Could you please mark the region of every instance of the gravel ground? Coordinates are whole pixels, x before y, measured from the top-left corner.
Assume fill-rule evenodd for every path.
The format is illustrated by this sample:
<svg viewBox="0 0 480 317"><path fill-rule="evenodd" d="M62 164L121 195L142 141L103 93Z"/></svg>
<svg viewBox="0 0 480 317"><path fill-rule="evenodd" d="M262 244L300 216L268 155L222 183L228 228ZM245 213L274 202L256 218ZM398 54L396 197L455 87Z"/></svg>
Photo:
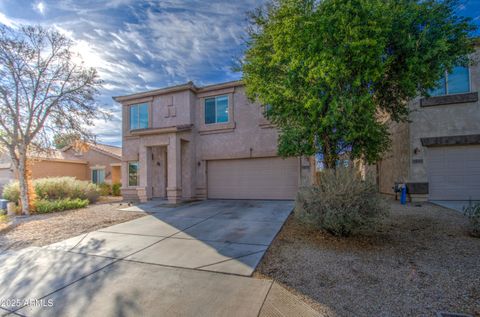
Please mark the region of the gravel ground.
<svg viewBox="0 0 480 317"><path fill-rule="evenodd" d="M43 246L75 236L119 223L128 221L145 215L145 213L118 210L121 206L119 202L107 203L104 202L91 205L86 208L32 216L24 218L17 218L17 224L3 229L0 225L0 252L7 250L16 250L31 246ZM126 206L125 202L122 206Z"/></svg>
<svg viewBox="0 0 480 317"><path fill-rule="evenodd" d="M256 277L274 279L303 298L325 316L435 316L436 311L460 312L480 317L480 239L469 236L467 219L460 213L427 203L420 207L409 205L405 206L392 202L392 213L375 234L368 236L361 236L346 238L336 238L326 233L307 230L291 216L268 251L255 273Z"/></svg>

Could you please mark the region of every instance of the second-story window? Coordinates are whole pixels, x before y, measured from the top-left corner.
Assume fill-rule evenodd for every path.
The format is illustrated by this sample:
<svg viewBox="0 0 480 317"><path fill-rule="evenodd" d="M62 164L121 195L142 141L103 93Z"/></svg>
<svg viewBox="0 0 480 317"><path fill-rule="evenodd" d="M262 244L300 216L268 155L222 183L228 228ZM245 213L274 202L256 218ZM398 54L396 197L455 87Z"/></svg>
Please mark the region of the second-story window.
<svg viewBox="0 0 480 317"><path fill-rule="evenodd" d="M205 124L222 123L226 123L229 121L229 117L228 108L229 110L228 101L228 96L216 96L218 97L209 98L205 99L204 107L205 113Z"/></svg>
<svg viewBox="0 0 480 317"><path fill-rule="evenodd" d="M470 92L470 80L469 71L468 67L457 66L451 72L446 74L439 80L437 88L434 89L429 92L431 96L439 96L453 94L465 93Z"/></svg>
<svg viewBox="0 0 480 317"><path fill-rule="evenodd" d="M141 129L149 128L148 127L148 104L144 103L143 104L139 104L133 105L130 106L130 130Z"/></svg>

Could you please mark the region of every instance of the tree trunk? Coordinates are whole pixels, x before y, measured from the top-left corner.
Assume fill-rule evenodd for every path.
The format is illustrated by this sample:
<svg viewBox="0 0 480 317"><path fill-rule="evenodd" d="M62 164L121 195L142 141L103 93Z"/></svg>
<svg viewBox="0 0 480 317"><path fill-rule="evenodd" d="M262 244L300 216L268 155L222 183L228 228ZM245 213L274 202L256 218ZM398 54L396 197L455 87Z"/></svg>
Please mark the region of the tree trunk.
<svg viewBox="0 0 480 317"><path fill-rule="evenodd" d="M336 152L336 147L332 146L330 142L330 140L328 136L324 136L322 146L323 162L326 169L335 169L338 156Z"/></svg>
<svg viewBox="0 0 480 317"><path fill-rule="evenodd" d="M19 181L20 197L20 201L22 209L22 213L26 215L30 215L30 209L29 192L28 179L27 160L25 152L20 152L18 159L18 175Z"/></svg>

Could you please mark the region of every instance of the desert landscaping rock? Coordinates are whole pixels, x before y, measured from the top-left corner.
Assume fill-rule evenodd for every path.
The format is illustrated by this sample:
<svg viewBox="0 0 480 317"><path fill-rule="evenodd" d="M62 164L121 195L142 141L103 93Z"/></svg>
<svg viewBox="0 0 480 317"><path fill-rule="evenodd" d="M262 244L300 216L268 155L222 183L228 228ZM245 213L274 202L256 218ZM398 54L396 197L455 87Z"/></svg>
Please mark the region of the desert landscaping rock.
<svg viewBox="0 0 480 317"><path fill-rule="evenodd" d="M30 246L42 246L51 244L65 239L113 225L145 216L145 214L140 212L124 211L117 210L126 204L116 203L101 203L92 205L86 208L46 214L35 215L25 218L14 226L0 231L0 252L7 250L18 250Z"/></svg>
<svg viewBox="0 0 480 317"><path fill-rule="evenodd" d="M335 238L328 234L313 230L307 230L292 217L286 223L255 272L254 276L274 279L303 298L326 316L434 316L437 311L451 311L480 316L480 267L479 263L480 239L469 236L468 221L461 213L427 203L422 204L420 208L410 204L404 206L392 201L392 211L390 217L384 222L379 230L371 235L346 238Z"/></svg>

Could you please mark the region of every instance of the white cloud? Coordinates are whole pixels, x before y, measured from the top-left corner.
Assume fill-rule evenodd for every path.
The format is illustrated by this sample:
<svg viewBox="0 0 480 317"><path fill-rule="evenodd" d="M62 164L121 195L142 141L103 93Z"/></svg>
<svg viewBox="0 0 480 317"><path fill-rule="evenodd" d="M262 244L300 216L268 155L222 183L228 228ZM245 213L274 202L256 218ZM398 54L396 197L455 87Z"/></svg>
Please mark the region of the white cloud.
<svg viewBox="0 0 480 317"><path fill-rule="evenodd" d="M149 1L119 0L86 0L81 2L74 0L61 0L47 7L50 1L36 2L35 11L41 13L49 12L48 16L32 18L31 23L41 23L45 26L53 26L60 32L75 41L74 49L82 56L86 66L95 67L105 83L100 98L103 109L107 108L116 114L110 123L95 122L95 131L102 141L112 142L121 138L121 128L120 108L110 97L182 83L192 80L199 85L229 80L238 79L239 74L232 73L230 69L233 58L240 54L239 46L244 35L245 21L244 12L258 6L260 0L251 0L226 2L219 0L206 1L176 0ZM14 23L13 18L0 14L0 22ZM43 8L37 7L43 2Z"/></svg>
<svg viewBox="0 0 480 317"><path fill-rule="evenodd" d="M41 2L36 3L34 8L41 14L44 15L46 10L46 6L44 2L40 1Z"/></svg>
<svg viewBox="0 0 480 317"><path fill-rule="evenodd" d="M1 12L0 13L0 23L1 23L7 26L12 28L17 26L18 24L18 22L13 19L10 18L6 16Z"/></svg>

